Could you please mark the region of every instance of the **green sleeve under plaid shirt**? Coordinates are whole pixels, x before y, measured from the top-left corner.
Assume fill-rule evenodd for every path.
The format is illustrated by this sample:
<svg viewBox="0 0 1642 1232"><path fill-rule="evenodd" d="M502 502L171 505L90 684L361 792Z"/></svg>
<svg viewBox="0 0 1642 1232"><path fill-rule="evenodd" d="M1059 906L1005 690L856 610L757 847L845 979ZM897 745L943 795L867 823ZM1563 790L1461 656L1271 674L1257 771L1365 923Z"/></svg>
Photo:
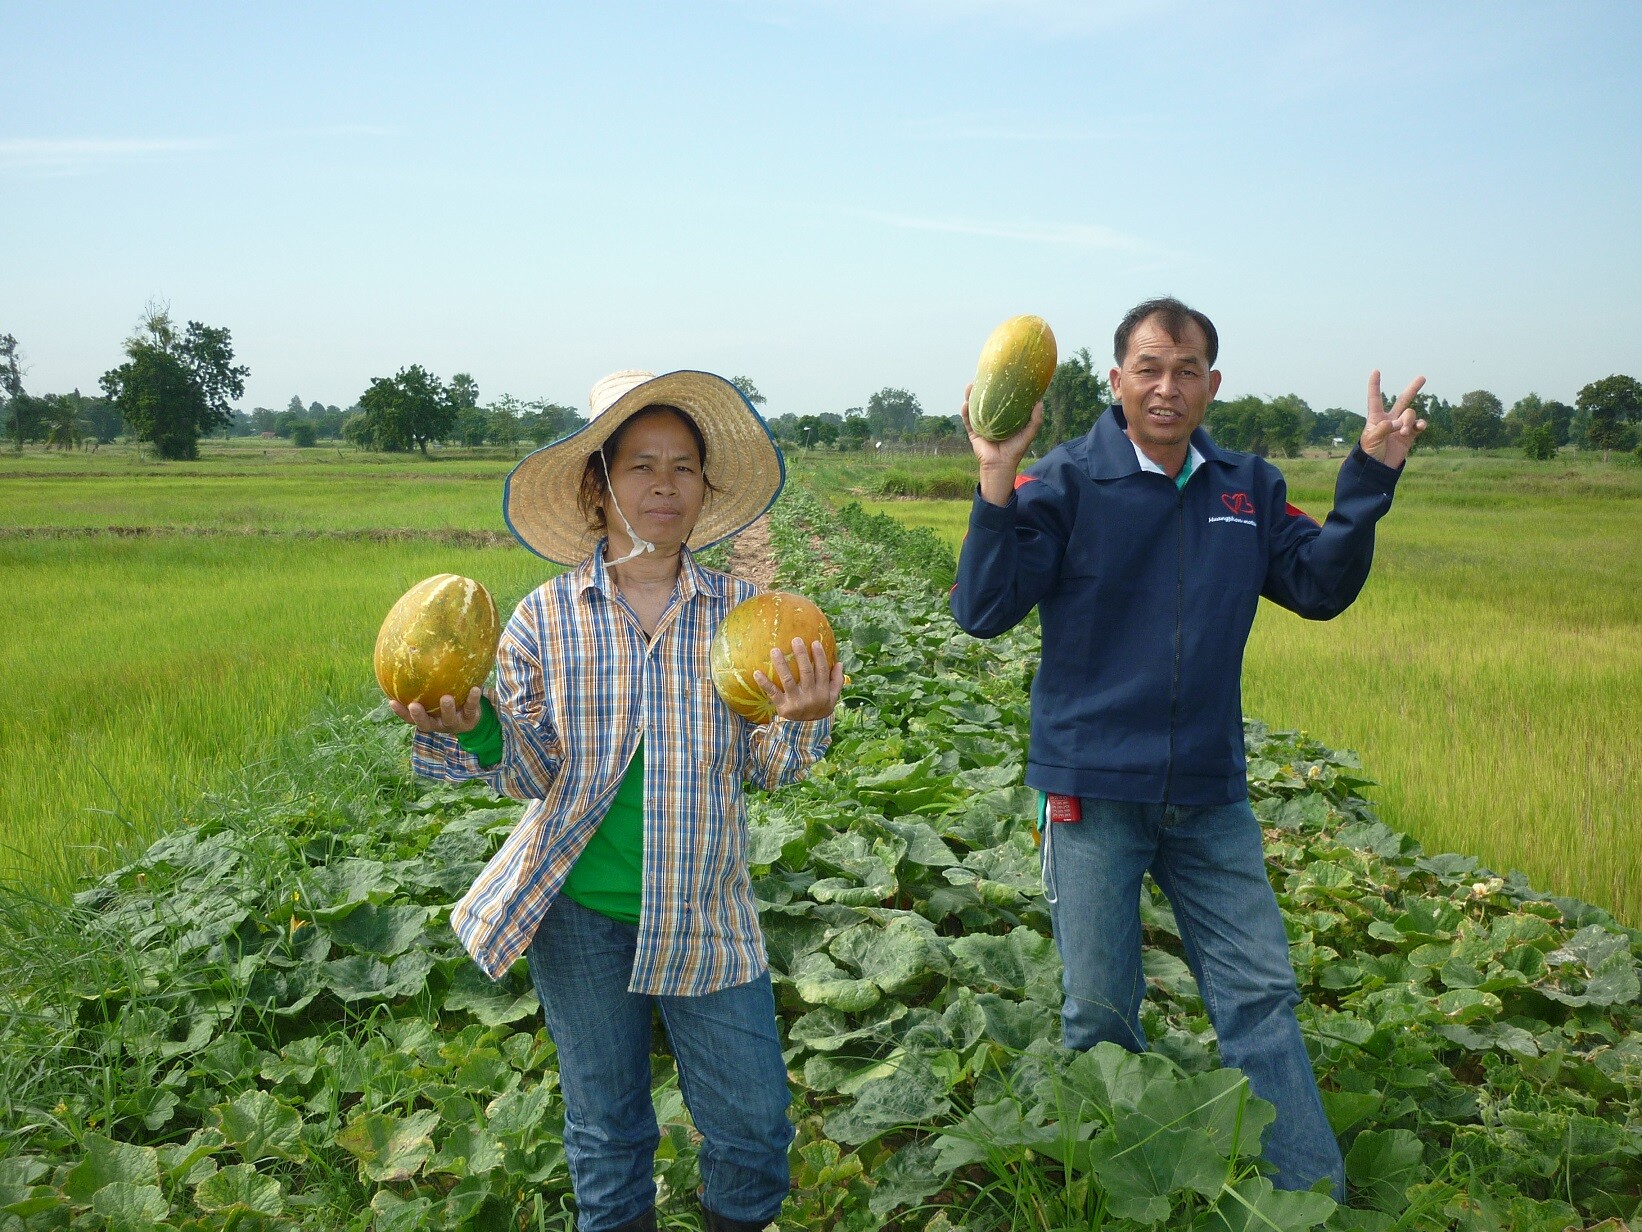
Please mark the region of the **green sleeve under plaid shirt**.
<svg viewBox="0 0 1642 1232"><path fill-rule="evenodd" d="M708 659L712 634L732 606L757 592L752 583L700 567L686 551L672 601L648 641L605 569L601 547L587 563L540 586L520 603L500 638L494 701L504 737L502 762L485 768L451 736L416 734L412 768L421 775L451 781L478 778L528 806L519 823L451 913L452 929L487 976L499 979L522 953L613 798L639 739L645 740L643 893L631 992L649 995L700 995L747 982L766 970L767 959L747 869L744 781L771 788L797 779L826 751L831 719L753 726L723 704L711 682Z"/></svg>

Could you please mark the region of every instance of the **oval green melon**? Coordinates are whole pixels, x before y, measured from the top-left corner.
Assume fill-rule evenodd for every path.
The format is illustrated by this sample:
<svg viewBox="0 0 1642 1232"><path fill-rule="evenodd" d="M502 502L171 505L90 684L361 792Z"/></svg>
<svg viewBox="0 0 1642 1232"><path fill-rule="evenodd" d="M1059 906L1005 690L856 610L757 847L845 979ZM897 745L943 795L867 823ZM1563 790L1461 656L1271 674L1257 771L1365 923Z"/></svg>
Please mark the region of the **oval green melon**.
<svg viewBox="0 0 1642 1232"><path fill-rule="evenodd" d="M1057 366L1057 351L1053 333L1042 317L1026 314L1005 321L992 332L983 347L969 401L969 421L976 434L990 441L1002 441L1020 431L1029 421L1033 407L1044 396Z"/></svg>

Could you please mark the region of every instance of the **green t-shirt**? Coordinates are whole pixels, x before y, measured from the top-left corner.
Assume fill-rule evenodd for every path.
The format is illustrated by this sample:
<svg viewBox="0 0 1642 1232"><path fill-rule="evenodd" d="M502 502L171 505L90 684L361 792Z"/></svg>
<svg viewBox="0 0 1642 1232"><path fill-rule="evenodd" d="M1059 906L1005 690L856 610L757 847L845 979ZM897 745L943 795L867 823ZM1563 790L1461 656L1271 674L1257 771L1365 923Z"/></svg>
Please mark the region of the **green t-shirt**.
<svg viewBox="0 0 1642 1232"><path fill-rule="evenodd" d="M569 873L562 892L580 905L623 923L635 925L639 922L642 893L644 844L643 823L643 746L641 741L626 771L608 811Z"/></svg>
<svg viewBox="0 0 1642 1232"><path fill-rule="evenodd" d="M639 923L643 877L643 744L639 743L609 809L570 872L561 891L584 907L626 924ZM503 738L500 722L488 697L483 699L481 719L473 731L457 735L458 744L488 769L503 760Z"/></svg>

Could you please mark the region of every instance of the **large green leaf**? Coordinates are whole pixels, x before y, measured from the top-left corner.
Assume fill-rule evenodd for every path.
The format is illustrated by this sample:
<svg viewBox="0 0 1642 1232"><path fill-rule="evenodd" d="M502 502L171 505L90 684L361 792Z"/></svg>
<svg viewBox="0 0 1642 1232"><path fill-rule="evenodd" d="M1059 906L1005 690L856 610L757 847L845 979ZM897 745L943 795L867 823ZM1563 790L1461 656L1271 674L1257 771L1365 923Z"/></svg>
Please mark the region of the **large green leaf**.
<svg viewBox="0 0 1642 1232"><path fill-rule="evenodd" d="M338 919L362 903L385 901L396 883L382 861L349 857L337 863L307 870L304 878L306 903L316 919L323 921Z"/></svg>
<svg viewBox="0 0 1642 1232"><path fill-rule="evenodd" d="M1038 1110L1027 1112L1018 1099L1005 1098L977 1106L955 1123L945 1128L934 1140L937 1151L934 1166L945 1175L965 1166L993 1159L1019 1159L1027 1149L1034 1149L1058 1158L1057 1147L1062 1143L1062 1129L1046 1122Z"/></svg>
<svg viewBox="0 0 1642 1232"><path fill-rule="evenodd" d="M1345 1159L1346 1171L1354 1193L1376 1209L1399 1215L1408 1205L1407 1190L1419 1178L1424 1152L1418 1137L1406 1128L1386 1131L1366 1130L1359 1133Z"/></svg>
<svg viewBox="0 0 1642 1232"><path fill-rule="evenodd" d="M870 1082L861 1089L854 1103L827 1115L824 1132L831 1138L854 1145L861 1145L895 1128L925 1124L947 1113L951 1107L946 1086L926 1059L918 1054L909 1054L893 1074Z"/></svg>
<svg viewBox="0 0 1642 1232"><path fill-rule="evenodd" d="M325 983L343 1001L400 999L414 995L422 990L434 965L434 956L427 950L416 950L396 958L390 964L368 955L355 955L324 963Z"/></svg>
<svg viewBox="0 0 1642 1232"><path fill-rule="evenodd" d="M1154 1053L1132 1053L1113 1042L1104 1042L1076 1055L1061 1074L1061 1081L1069 1094L1079 1096L1091 1106L1092 1111L1107 1114L1137 1109L1147 1090L1180 1081L1180 1071L1171 1061Z"/></svg>
<svg viewBox="0 0 1642 1232"><path fill-rule="evenodd" d="M502 1146L492 1134L477 1126L457 1125L446 1136L444 1141L425 1169L429 1173L446 1173L459 1177L483 1175L503 1166L504 1156Z"/></svg>
<svg viewBox="0 0 1642 1232"><path fill-rule="evenodd" d="M365 902L325 927L336 941L358 951L390 959L402 953L416 941L429 921L437 912L437 908L411 905L380 905Z"/></svg>
<svg viewBox="0 0 1642 1232"><path fill-rule="evenodd" d="M850 977L824 953L810 953L799 959L789 975L800 997L811 1006L826 1006L846 1012L859 1012L876 1004L882 998L879 989L869 980Z"/></svg>
<svg viewBox="0 0 1642 1232"><path fill-rule="evenodd" d="M284 1204L280 1184L274 1177L258 1173L251 1164L238 1164L219 1170L195 1188L195 1200L202 1210L214 1213L241 1211L270 1216L282 1214Z"/></svg>
<svg viewBox="0 0 1642 1232"><path fill-rule="evenodd" d="M502 1094L486 1108L487 1126L489 1132L499 1137L523 1141L529 1139L533 1132L543 1121L555 1101L554 1087L546 1082L536 1082Z"/></svg>
<svg viewBox="0 0 1642 1232"><path fill-rule="evenodd" d="M1214 1208L1198 1226L1204 1232L1303 1232L1323 1225L1336 1210L1335 1202L1324 1194L1275 1190L1271 1182L1263 1177L1251 1177L1227 1189Z"/></svg>
<svg viewBox="0 0 1642 1232"><path fill-rule="evenodd" d="M988 992L973 994L975 1006L982 1012L986 1037L1007 1049L1022 1052L1035 1042L1058 1037L1058 1014L1055 1009L1038 1001L1019 1002Z"/></svg>
<svg viewBox="0 0 1642 1232"><path fill-rule="evenodd" d="M444 1007L449 1010L468 1012L487 1027L515 1022L535 1014L541 1006L534 988L528 980L514 979L510 973L494 983L474 964L465 963L458 970L444 999Z"/></svg>
<svg viewBox="0 0 1642 1232"><path fill-rule="evenodd" d="M973 985L1024 994L1031 999L1058 1005L1061 968L1054 941L1026 926L1018 926L1005 935L973 934L954 939L948 947L956 963L956 974Z"/></svg>
<svg viewBox="0 0 1642 1232"><path fill-rule="evenodd" d="M946 1184L948 1175L939 1170L936 1163L937 1150L929 1139L915 1139L902 1146L873 1171L874 1186L868 1206L871 1213L882 1216L902 1207L911 1206L936 1193Z"/></svg>
<svg viewBox="0 0 1642 1232"><path fill-rule="evenodd" d="M833 957L859 970L862 978L869 980L886 994L895 994L949 969L944 944L928 921L911 913L898 913L885 928L864 924L840 934L828 947Z"/></svg>
<svg viewBox="0 0 1642 1232"><path fill-rule="evenodd" d="M856 1040L879 1038L887 1035L889 1026L907 1016L908 1008L904 1002L884 1001L870 1009L854 1024L839 1011L826 1007L807 1012L792 1023L787 1032L789 1042L825 1052L835 1051Z"/></svg>
<svg viewBox="0 0 1642 1232"><path fill-rule="evenodd" d="M1235 1069L1218 1069L1171 1081L1155 1082L1146 1086L1133 1106L1133 1114L1161 1128L1184 1128L1204 1131L1219 1153L1228 1158L1259 1155L1262 1131L1274 1120L1275 1111L1270 1104L1253 1095L1243 1074Z"/></svg>
<svg viewBox="0 0 1642 1232"><path fill-rule="evenodd" d="M1130 1116L1094 1139L1089 1148L1088 1165L1098 1179L1113 1215L1146 1224L1157 1224L1168 1217L1175 1204L1174 1197L1189 1192L1209 1197L1218 1192L1227 1176L1227 1165L1206 1133L1200 1129L1161 1129Z"/></svg>
<svg viewBox="0 0 1642 1232"><path fill-rule="evenodd" d="M404 1119L396 1113L369 1113L357 1116L336 1134L335 1142L356 1158L362 1178L379 1182L404 1181L415 1175L434 1153L430 1134L438 1122L438 1114L431 1110L421 1110Z"/></svg>
<svg viewBox="0 0 1642 1232"><path fill-rule="evenodd" d="M89 1202L94 1194L103 1187L117 1182L136 1187L157 1185L159 1178L158 1158L154 1149L115 1141L100 1134L90 1133L84 1139L84 1158L70 1170L64 1180L63 1190L72 1199L81 1203Z"/></svg>
<svg viewBox="0 0 1642 1232"><path fill-rule="evenodd" d="M302 1116L299 1112L264 1091L253 1089L242 1093L232 1101L212 1108L221 1132L246 1162L253 1163L266 1158L293 1159L302 1154L301 1137Z"/></svg>
<svg viewBox="0 0 1642 1232"><path fill-rule="evenodd" d="M169 1207L159 1187L148 1185L138 1185L122 1181L114 1181L98 1189L92 1198L91 1207L94 1214L105 1221L107 1227L115 1232L133 1232L158 1226L169 1215Z"/></svg>

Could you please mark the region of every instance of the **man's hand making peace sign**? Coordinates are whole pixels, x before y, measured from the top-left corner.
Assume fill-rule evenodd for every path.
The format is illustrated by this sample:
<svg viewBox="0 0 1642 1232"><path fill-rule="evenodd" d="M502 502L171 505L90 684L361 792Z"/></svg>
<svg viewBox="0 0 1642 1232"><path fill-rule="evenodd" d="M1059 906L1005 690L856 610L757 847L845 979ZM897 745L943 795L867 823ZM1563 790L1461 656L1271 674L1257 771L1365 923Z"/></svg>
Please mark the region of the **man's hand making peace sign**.
<svg viewBox="0 0 1642 1232"><path fill-rule="evenodd" d="M1423 376L1416 377L1397 399L1388 413L1384 407L1380 386L1380 373L1377 369L1369 376L1367 406L1367 422L1359 443L1364 453L1394 469L1402 466L1418 437L1427 427L1426 421L1417 417L1412 403L1426 381Z"/></svg>

